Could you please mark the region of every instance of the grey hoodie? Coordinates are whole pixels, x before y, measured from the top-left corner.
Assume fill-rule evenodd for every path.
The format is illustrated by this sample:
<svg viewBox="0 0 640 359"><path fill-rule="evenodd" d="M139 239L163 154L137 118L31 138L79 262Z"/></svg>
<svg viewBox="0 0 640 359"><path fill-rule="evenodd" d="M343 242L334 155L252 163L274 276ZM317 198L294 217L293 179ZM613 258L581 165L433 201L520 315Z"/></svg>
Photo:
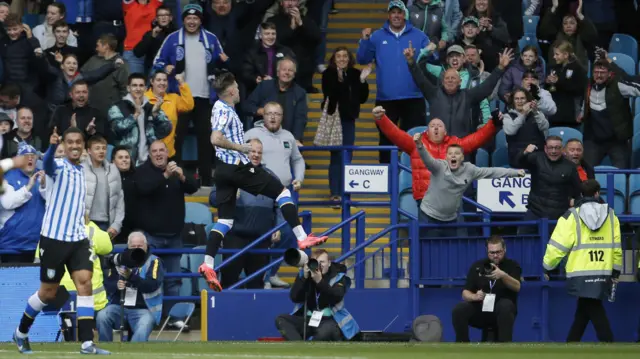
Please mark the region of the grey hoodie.
<svg viewBox="0 0 640 359"><path fill-rule="evenodd" d="M602 227L605 222L608 218L609 214L609 208L608 204L603 204L595 202L587 202L580 205L578 213L581 221L592 231L595 231Z"/></svg>
<svg viewBox="0 0 640 359"><path fill-rule="evenodd" d="M434 159L424 147L421 142L416 146L421 158L427 168L431 173L431 178L429 186L420 206L420 210L430 217L440 221L451 221L456 220L458 211L464 191L477 179L490 178L517 177L519 174L517 169L497 168L480 168L468 162L463 162L458 169L452 171L447 161Z"/></svg>
<svg viewBox="0 0 640 359"><path fill-rule="evenodd" d="M276 175L285 187L291 185L293 179L297 180L301 182L304 180L305 164L304 160L297 146L296 141L292 133L281 127L275 132L269 131L264 125L264 120L255 122L255 127L245 133L245 140L254 139L259 139L263 145L263 153L262 164Z"/></svg>

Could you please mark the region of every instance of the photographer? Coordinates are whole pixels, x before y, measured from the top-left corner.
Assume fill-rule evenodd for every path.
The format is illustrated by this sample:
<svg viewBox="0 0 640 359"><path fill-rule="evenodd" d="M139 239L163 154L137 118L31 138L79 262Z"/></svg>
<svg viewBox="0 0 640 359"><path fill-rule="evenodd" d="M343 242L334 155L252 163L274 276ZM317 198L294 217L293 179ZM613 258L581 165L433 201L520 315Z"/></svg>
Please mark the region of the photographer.
<svg viewBox="0 0 640 359"><path fill-rule="evenodd" d="M491 236L487 241L488 259L478 260L472 264L467 275L466 282L462 294L463 302L456 305L451 315L457 342L469 342L468 326L485 330L491 327L496 333L498 342L511 342L514 322L517 314L517 297L521 286L520 281L522 270L520 266L516 261L506 258L506 246L503 238L499 236Z"/></svg>
<svg viewBox="0 0 640 359"><path fill-rule="evenodd" d="M171 33L177 30L176 26L173 23L173 17L169 7L163 5L156 8L156 16L151 25L152 29L144 34L142 38L133 49L133 56L140 58L144 58L144 64L145 74L149 73L153 65L154 59L166 37Z"/></svg>
<svg viewBox="0 0 640 359"><path fill-rule="evenodd" d="M550 92L540 87L536 70L528 70L524 72L521 83L522 88L530 92L536 104L539 111L544 115L548 117L553 115L557 112L557 108Z"/></svg>
<svg viewBox="0 0 640 359"><path fill-rule="evenodd" d="M302 340L305 332L307 340L324 341L333 341L350 340L360 331L358 325L344 306L344 297L351 284L350 278L346 276L346 267L342 264L332 263L327 252L322 249L316 249L313 253L309 262L305 264L290 290L290 298L295 304L294 310L289 314L283 314L277 317L275 323L278 330L287 341L295 341ZM307 313L303 315L305 298Z"/></svg>
<svg viewBox="0 0 640 359"><path fill-rule="evenodd" d="M138 268L128 268L121 266L115 267L112 259L108 277L105 281L105 285L109 298L109 305L96 315L96 324L99 334L99 341L104 342L113 341L113 329L118 329L122 320L121 314L124 313L124 319L129 325L133 332L131 342L147 342L155 324L159 324L161 316L163 299L162 282L165 272L161 261L154 255L149 253L147 240L142 232L132 232L128 238L128 250L140 248L147 254L143 265ZM124 312L121 307L121 293L124 289Z"/></svg>

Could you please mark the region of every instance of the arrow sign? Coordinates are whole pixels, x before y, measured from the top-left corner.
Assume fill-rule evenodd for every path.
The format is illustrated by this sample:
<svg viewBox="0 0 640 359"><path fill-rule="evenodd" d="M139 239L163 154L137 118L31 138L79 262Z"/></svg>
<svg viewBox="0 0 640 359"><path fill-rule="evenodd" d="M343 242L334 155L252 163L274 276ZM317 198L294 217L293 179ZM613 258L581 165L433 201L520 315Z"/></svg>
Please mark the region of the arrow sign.
<svg viewBox="0 0 640 359"><path fill-rule="evenodd" d="M359 183L354 180L352 180L349 184L351 188L353 188L359 185Z"/></svg>
<svg viewBox="0 0 640 359"><path fill-rule="evenodd" d="M512 208L516 207L515 206L515 203L511 200L512 192L508 191L500 191L499 194L499 203L503 205L504 205L506 201L507 206L508 205Z"/></svg>

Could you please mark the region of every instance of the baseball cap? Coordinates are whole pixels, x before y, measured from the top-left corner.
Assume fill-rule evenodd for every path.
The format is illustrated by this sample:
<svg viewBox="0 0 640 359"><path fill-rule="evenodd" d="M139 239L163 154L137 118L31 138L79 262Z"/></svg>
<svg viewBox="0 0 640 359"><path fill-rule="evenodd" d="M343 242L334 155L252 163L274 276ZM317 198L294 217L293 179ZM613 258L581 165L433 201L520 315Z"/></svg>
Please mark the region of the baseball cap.
<svg viewBox="0 0 640 359"><path fill-rule="evenodd" d="M465 55L465 52L461 45L451 45L447 50L447 55L451 54L452 53L457 53Z"/></svg>

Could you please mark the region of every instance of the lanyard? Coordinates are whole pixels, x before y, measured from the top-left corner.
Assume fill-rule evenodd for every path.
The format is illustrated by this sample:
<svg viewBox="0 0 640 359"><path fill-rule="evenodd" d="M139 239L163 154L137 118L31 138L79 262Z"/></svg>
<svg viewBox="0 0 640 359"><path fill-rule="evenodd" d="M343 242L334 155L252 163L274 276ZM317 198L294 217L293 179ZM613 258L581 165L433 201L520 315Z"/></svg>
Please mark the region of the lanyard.
<svg viewBox="0 0 640 359"><path fill-rule="evenodd" d="M497 280L492 280L494 281L489 280L490 294L492 293L492 290L495 285Z"/></svg>
<svg viewBox="0 0 640 359"><path fill-rule="evenodd" d="M319 305L319 299L320 295L317 291L316 289L315 293L316 303L316 310L320 310Z"/></svg>

